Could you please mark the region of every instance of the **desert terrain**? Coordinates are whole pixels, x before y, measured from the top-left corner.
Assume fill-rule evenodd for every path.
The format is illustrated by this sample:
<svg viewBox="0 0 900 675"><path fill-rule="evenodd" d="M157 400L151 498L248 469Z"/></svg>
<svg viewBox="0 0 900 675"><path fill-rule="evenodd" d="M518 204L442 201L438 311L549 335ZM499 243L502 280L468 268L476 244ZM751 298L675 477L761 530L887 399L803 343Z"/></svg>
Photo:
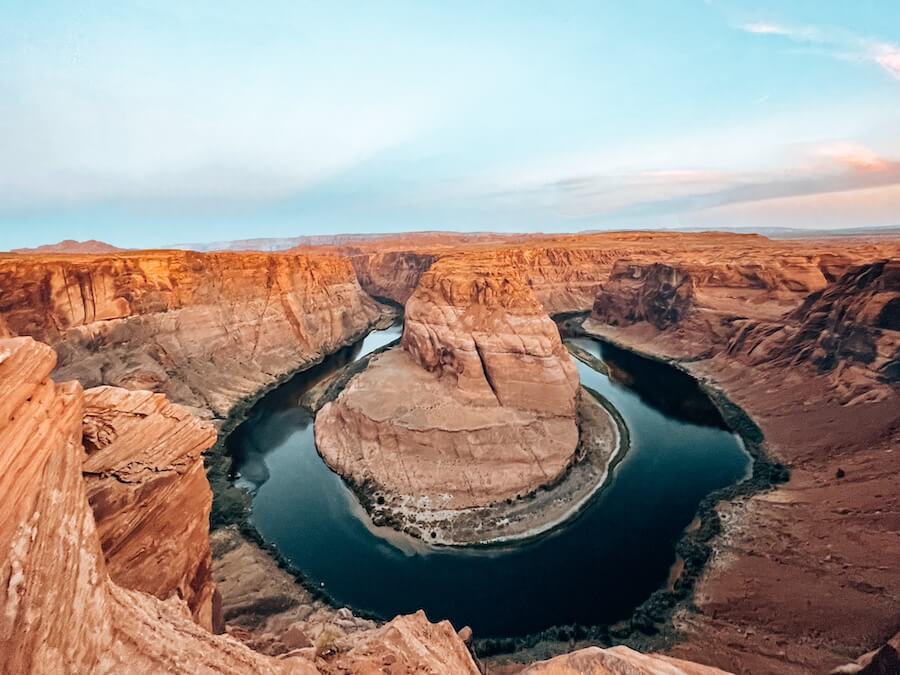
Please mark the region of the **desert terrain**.
<svg viewBox="0 0 900 675"><path fill-rule="evenodd" d="M900 616L900 238L777 239L719 232L611 232L568 235L420 235L309 242L284 252L123 251L98 247L0 254L0 541L3 552L0 672L421 673L738 673L898 673ZM600 462L579 484L586 495L613 479L606 467L627 437L615 415L582 386L566 339L592 337L684 370L707 392L752 457L750 476L703 505L678 544L680 567L628 620L602 630L606 640L523 638L496 654L470 629L415 612L392 618L332 605L252 527L249 495L234 483L225 439L270 390L315 367L373 330L403 320L402 338L348 372L315 412L315 441L323 460L364 498L361 508L394 507L384 523L436 544L470 544L505 533L496 523L532 504L523 532L572 514L552 496L583 465L589 426ZM494 517L493 535L478 534L478 523Z"/></svg>

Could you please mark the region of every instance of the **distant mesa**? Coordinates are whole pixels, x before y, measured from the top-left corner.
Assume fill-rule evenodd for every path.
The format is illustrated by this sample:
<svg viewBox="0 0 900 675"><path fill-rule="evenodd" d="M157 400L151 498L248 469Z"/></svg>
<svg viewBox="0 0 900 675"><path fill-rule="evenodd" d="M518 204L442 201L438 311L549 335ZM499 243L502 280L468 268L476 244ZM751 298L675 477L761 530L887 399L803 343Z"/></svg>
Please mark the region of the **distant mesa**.
<svg viewBox="0 0 900 675"><path fill-rule="evenodd" d="M32 248L23 248L13 249L11 253L26 254L58 253L79 254L77 253L90 254L111 253L126 250L101 241L90 239L92 240L78 241L69 239L52 244L48 244Z"/></svg>

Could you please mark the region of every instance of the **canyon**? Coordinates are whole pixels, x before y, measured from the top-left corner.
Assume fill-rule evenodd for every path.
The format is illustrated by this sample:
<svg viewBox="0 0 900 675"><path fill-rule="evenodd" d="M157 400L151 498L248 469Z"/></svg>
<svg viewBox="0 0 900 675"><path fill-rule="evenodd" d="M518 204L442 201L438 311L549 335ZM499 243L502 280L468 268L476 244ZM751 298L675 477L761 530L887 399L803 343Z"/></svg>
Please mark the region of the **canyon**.
<svg viewBox="0 0 900 675"><path fill-rule="evenodd" d="M401 304L406 317L401 345L379 354L319 413L314 431L324 459L354 483L375 482L384 493L449 497L452 507L474 507L522 496L566 473L578 443L579 380L551 316L568 332L594 336L673 364L744 410L758 427L760 452L787 467L788 480L743 497L717 502L696 527L710 533L708 563L682 580L692 602L673 607L672 629L636 642L666 656L590 647L535 665L516 654L480 665L498 672L801 673L830 670L885 645L898 631L900 577L896 568L900 426L897 399L900 376L900 242L893 240L772 241L755 235L643 233L577 235L353 241L283 253L105 252L100 254L0 255L0 470L3 615L0 630L1 671L7 672L145 672L479 672L468 646L447 621L432 625L421 612L378 625L354 618L353 629L328 633L338 611L322 602L316 634L297 616L279 624L277 594L253 597L259 618L236 628L239 583L228 583L254 563L269 583L297 584L240 531L218 528L210 545L208 520L213 501L202 458L252 400L290 375L395 318ZM215 573L225 557L237 551L226 578ZM447 414L424 418L416 411L434 406ZM412 455L415 471L390 463ZM436 447L453 448L452 458L433 454Z"/></svg>

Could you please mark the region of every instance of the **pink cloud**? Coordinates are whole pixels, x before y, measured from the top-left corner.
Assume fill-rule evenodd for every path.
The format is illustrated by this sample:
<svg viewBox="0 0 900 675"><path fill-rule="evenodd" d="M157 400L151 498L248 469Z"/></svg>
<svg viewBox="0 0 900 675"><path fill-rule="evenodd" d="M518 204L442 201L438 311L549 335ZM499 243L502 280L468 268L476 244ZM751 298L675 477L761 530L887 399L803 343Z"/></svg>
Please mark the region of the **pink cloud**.
<svg viewBox="0 0 900 675"><path fill-rule="evenodd" d="M900 79L900 46L889 44L878 44L872 50L871 55L871 59L885 70L896 78Z"/></svg>
<svg viewBox="0 0 900 675"><path fill-rule="evenodd" d="M867 172L885 172L893 166L892 162L878 155L870 149L864 146L852 143L838 143L822 147L818 154L823 157L855 170Z"/></svg>

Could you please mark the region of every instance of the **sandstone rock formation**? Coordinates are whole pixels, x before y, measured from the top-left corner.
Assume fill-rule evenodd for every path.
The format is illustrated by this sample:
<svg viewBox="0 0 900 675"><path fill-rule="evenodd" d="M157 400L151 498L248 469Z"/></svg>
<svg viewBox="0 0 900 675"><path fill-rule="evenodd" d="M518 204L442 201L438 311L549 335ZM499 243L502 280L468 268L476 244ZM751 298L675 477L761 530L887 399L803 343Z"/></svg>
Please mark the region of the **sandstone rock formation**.
<svg viewBox="0 0 900 675"><path fill-rule="evenodd" d="M464 398L480 404L498 402L501 406L568 417L573 416L578 385L577 371L559 337L558 331L519 274L509 269L466 259L445 258L422 276L416 291L407 304L401 345L419 366L454 385Z"/></svg>
<svg viewBox="0 0 900 675"><path fill-rule="evenodd" d="M557 332L526 284L514 272L479 267L449 257L435 264L421 279L414 295L408 300L402 346L374 358L366 371L355 377L335 402L326 405L318 414L315 427L317 445L325 461L356 484L373 483L376 488L427 510L466 509L521 496L559 477L572 460L578 438L575 415L579 381L576 370Z"/></svg>
<svg viewBox="0 0 900 675"><path fill-rule="evenodd" d="M75 383L57 385L48 377L56 362L52 349L25 337L0 342L0 504L0 550L4 554L0 573L0 673L109 673L210 672L233 673L315 673L314 669L296 660L281 662L270 661L229 638L213 636L192 621L186 605L176 598L166 603L141 592L124 589L110 581L81 474L84 452L81 444L84 403L81 387Z"/></svg>
<svg viewBox="0 0 900 675"><path fill-rule="evenodd" d="M424 612L420 611L412 615L399 616L383 627L354 636L353 647L345 653L338 653L331 662L317 663L323 675L341 675L345 673L403 673L429 675L478 675L479 671L466 647L449 622L429 623Z"/></svg>
<svg viewBox="0 0 900 675"><path fill-rule="evenodd" d="M888 396L900 389L900 261L884 260L852 268L839 279L817 292L809 295L802 305L778 322L747 323L728 345L729 353L754 365L769 364L789 368L809 363L820 372L828 372L846 400L853 401L858 395L870 400L874 389L876 396Z"/></svg>
<svg viewBox="0 0 900 675"><path fill-rule="evenodd" d="M415 289L422 274L433 264L437 257L435 253L411 251L381 251L368 254L358 254L351 257L357 277L362 288L375 298L385 298L404 305Z"/></svg>
<svg viewBox="0 0 900 675"><path fill-rule="evenodd" d="M365 332L379 315L379 307L360 289L349 261L330 258L272 254L204 254L170 251L94 256L0 256L0 313L11 335L28 335L52 344L59 354L58 378L75 378L87 387L105 384L158 391L202 414L224 417L237 401L264 388L283 375L330 352Z"/></svg>
<svg viewBox="0 0 900 675"><path fill-rule="evenodd" d="M186 601L196 621L208 630L223 628L214 608L215 586L212 579L212 563L208 533L212 495L207 482L201 453L213 445L217 436L212 426L197 419L182 407L169 403L163 395L104 386L87 390L84 395L83 443L87 454L83 467L88 496L110 577L120 586L146 592L163 599L174 595Z"/></svg>
<svg viewBox="0 0 900 675"><path fill-rule="evenodd" d="M656 654L642 654L624 646L617 646L607 649L590 647L534 664L522 671L522 675L729 675L725 671L715 668Z"/></svg>
<svg viewBox="0 0 900 675"><path fill-rule="evenodd" d="M447 623L431 624L422 613L401 618L364 634L333 656L326 648L297 651L277 660L257 653L230 637L213 635L193 622L187 603L175 594L165 602L138 590L127 590L109 578L109 571L119 563L105 558L81 473L85 456L82 435L89 437L87 463L106 467L124 480L144 480L142 474L155 471L148 461L159 456L162 474L192 467L192 452L208 441L209 429L157 396L105 388L89 394L88 420L85 424L85 394L79 384L56 385L49 377L56 361L52 349L29 338L0 340L0 495L0 551L4 552L0 575L0 673L132 673L148 675L165 672L303 675L322 673L374 673L397 662L406 672L478 674L477 669L462 641ZM142 532L131 526L125 533L127 549ZM170 556L161 556L158 564L178 563ZM143 485L153 492L160 488L153 480ZM105 402L116 406L112 411L101 408ZM115 537L114 529L107 527L107 538ZM134 462L119 462L129 453ZM151 501L150 511L161 512ZM115 557L116 542L109 539ZM180 451L182 442L191 452ZM155 427L160 437L149 435Z"/></svg>
<svg viewBox="0 0 900 675"><path fill-rule="evenodd" d="M808 673L826 671L882 644L900 612L896 593L900 580L895 564L896 545L889 540L898 503L893 485L900 479L900 466L894 457L900 438L895 367L898 335L894 316L898 295L896 267L900 245L888 241L867 251L869 262L858 266L814 256L825 283L804 272L806 294L767 281L734 310L716 312L703 294L703 278L692 273L693 301L679 320L661 330L643 318L636 322L609 309L628 304L597 299L602 309L584 325L591 332L634 349L678 361L700 379L720 389L760 426L769 455L790 467L790 482L744 500L717 505L724 534L713 541L713 558L694 591L692 609L679 612L674 623L683 639L670 650L677 657L707 661L736 672ZM613 279L603 286L606 293L630 293L635 287ZM778 269L782 257L774 255L768 266Z"/></svg>
<svg viewBox="0 0 900 675"><path fill-rule="evenodd" d="M597 295L593 308L594 317L613 325L623 322L627 325L645 320L661 331L681 321L692 307L694 291L694 282L690 273L686 270L661 263L654 263L648 266L632 264L622 261L614 267L608 287ZM609 288L616 283L616 289Z"/></svg>

